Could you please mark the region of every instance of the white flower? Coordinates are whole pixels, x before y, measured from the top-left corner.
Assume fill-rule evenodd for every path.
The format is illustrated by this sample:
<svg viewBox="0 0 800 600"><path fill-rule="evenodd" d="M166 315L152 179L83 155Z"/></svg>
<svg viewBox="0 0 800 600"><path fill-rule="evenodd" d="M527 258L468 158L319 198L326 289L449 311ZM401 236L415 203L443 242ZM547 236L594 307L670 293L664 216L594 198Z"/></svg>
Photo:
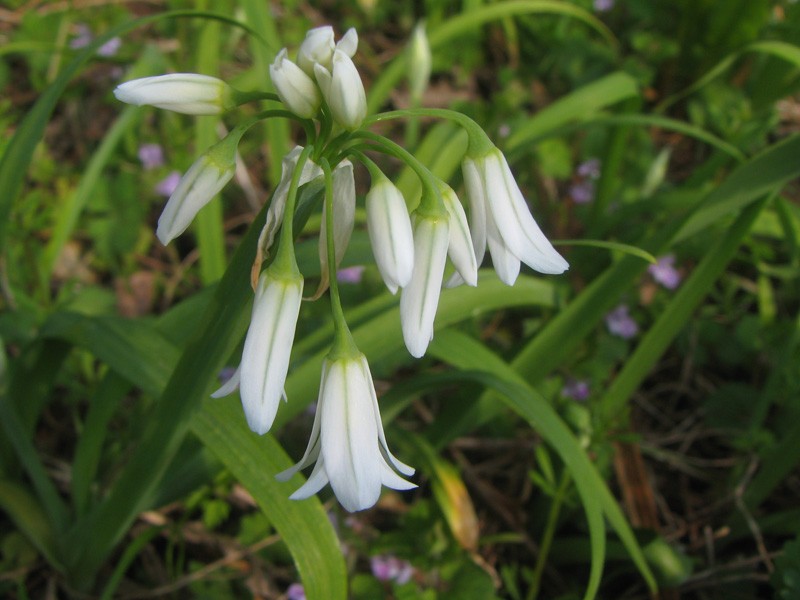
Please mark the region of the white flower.
<svg viewBox="0 0 800 600"><path fill-rule="evenodd" d="M569 265L546 238L534 219L503 154L495 147L481 156L468 156L463 159L462 167L471 207L485 205L485 223L480 223L473 219L473 242L476 256L482 258L486 248L482 239L490 238L489 248L495 263L504 263L497 270L504 282L512 286L517 276L509 255L543 274L559 274L568 269ZM490 216L495 228L490 227Z"/></svg>
<svg viewBox="0 0 800 600"><path fill-rule="evenodd" d="M334 34L332 26L322 26L308 31L298 51L297 62L299 67L310 76L314 76L314 65L319 64L330 70L332 66L333 52L338 49L351 57L355 54L358 42L357 32L354 28L350 28L337 44L334 44Z"/></svg>
<svg viewBox="0 0 800 600"><path fill-rule="evenodd" d="M292 61L288 58L286 47L278 53L275 60L269 67L270 76L280 99L290 111L302 118L311 118L318 112L321 102L321 97L317 87L312 79Z"/></svg>
<svg viewBox="0 0 800 600"><path fill-rule="evenodd" d="M119 101L139 106L149 105L180 113L195 115L216 115L235 106L231 98L232 91L230 87L220 79L200 74L179 73L138 79L123 83L114 90L114 94Z"/></svg>
<svg viewBox="0 0 800 600"><path fill-rule="evenodd" d="M443 182L439 182L442 199L449 216L449 233L448 254L455 267L457 272L466 283L473 287L477 286L477 272L478 268L465 212L461 203L452 188Z"/></svg>
<svg viewBox="0 0 800 600"><path fill-rule="evenodd" d="M432 64L432 55L425 28L424 20L417 23L413 31L409 49L408 79L411 96L419 101L429 83Z"/></svg>
<svg viewBox="0 0 800 600"><path fill-rule="evenodd" d="M433 336L433 326L438 304L449 242L449 228L447 216L436 218L415 214L414 233L414 265L410 282L403 290L400 301L401 326L406 347L411 355L418 358L423 356Z"/></svg>
<svg viewBox="0 0 800 600"><path fill-rule="evenodd" d="M367 113L366 96L362 80L351 58L340 49L334 51L332 62L332 71L329 71L319 63L315 64L314 71L317 81L330 108L334 118L343 128L353 131L359 128Z"/></svg>
<svg viewBox="0 0 800 600"><path fill-rule="evenodd" d="M211 396L220 397L232 393L238 383L245 416L250 429L259 434L264 434L271 428L281 399L284 395L284 386L288 370L290 355L302 297L303 279L299 273L279 272L275 269L269 269L261 274L255 296L250 324L245 341L240 367L231 379Z"/></svg>
<svg viewBox="0 0 800 600"><path fill-rule="evenodd" d="M373 506L379 498L382 484L392 489L405 490L417 487L397 475L393 468L407 476L413 475L414 469L397 460L389 451L382 425L376 394L366 357L362 355L334 358L328 357L323 361L321 384L316 414L309 443L305 453L299 463L275 477L281 481L286 481L299 471L316 461L315 467L305 484L290 496L291 499L305 499L316 493L330 482L333 491L342 506L350 512L360 511Z"/></svg>
<svg viewBox="0 0 800 600"><path fill-rule="evenodd" d="M171 195L159 219L156 234L159 240L165 245L186 230L197 213L218 194L221 189L231 180L235 172L235 155L229 158L221 152L213 152L213 148L196 160L180 180L175 190Z"/></svg>
<svg viewBox="0 0 800 600"><path fill-rule="evenodd" d="M411 279L414 262L414 242L410 219L402 193L391 181L384 177L373 184L366 197L366 212L369 238L377 266L387 287L393 295L399 287L405 287Z"/></svg>

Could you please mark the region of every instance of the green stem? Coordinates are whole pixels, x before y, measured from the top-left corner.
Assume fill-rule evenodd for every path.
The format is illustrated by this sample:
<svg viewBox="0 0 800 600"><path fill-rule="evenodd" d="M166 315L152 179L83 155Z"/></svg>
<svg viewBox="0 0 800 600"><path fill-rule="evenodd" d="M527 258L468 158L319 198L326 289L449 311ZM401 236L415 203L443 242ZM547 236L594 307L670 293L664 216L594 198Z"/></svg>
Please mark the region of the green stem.
<svg viewBox="0 0 800 600"><path fill-rule="evenodd" d="M388 154L402 160L412 168L420 179L423 189L423 193L418 211L433 217L448 215L442 200L437 177L415 157L400 145L385 137L377 134L365 131L357 131L352 134L353 138L367 139L377 144L367 148Z"/></svg>
<svg viewBox="0 0 800 600"><path fill-rule="evenodd" d="M274 93L258 91L252 91L246 92L234 89L231 89L231 96L234 103L238 106L256 101L267 100L281 102L279 97Z"/></svg>
<svg viewBox="0 0 800 600"><path fill-rule="evenodd" d="M361 162L367 169L371 178L371 182L373 186L379 181L383 179L387 179L386 177L377 165L363 153L357 150L353 150L348 153Z"/></svg>
<svg viewBox="0 0 800 600"><path fill-rule="evenodd" d="M299 157L294 169L288 193L286 205L284 212L282 227L278 250L273 265L281 272L299 276L299 272L296 262L294 247L293 224L297 193L300 178L304 167L309 157L314 151L314 145L309 145L304 148Z"/></svg>
<svg viewBox="0 0 800 600"><path fill-rule="evenodd" d="M318 149L314 157L315 162L317 162L325 149L333 127L333 117L323 95L323 98L320 111L322 116L320 128Z"/></svg>
<svg viewBox="0 0 800 600"><path fill-rule="evenodd" d="M315 142L316 137L316 133L313 122L309 119L301 119L294 114L286 110L274 109L260 112L244 120L233 129L231 131L225 139L229 139L238 145L239 141L246 131L254 125L263 120L276 117L291 119L296 121L302 125L306 134L306 141L307 145Z"/></svg>
<svg viewBox="0 0 800 600"><path fill-rule="evenodd" d="M363 125L399 118L407 118L430 117L446 119L455 122L467 131L469 138L468 155L477 156L485 154L493 148L494 144L482 128L471 118L459 112L447 109L429 108L415 108L383 112L366 118Z"/></svg>
<svg viewBox="0 0 800 600"><path fill-rule="evenodd" d="M325 185L325 221L328 263L329 283L332 313L334 325L334 339L329 356L333 359L346 356L358 355L359 353L345 320L339 294L338 285L333 220L333 193L332 170L327 159L323 156L320 160L320 165L323 170Z"/></svg>
<svg viewBox="0 0 800 600"><path fill-rule="evenodd" d="M546 527L542 537L531 583L527 597L527 600L536 600L540 588L542 575L553 539L555 532L561 507L563 503L571 479L568 470L564 469L555 495L548 516Z"/></svg>

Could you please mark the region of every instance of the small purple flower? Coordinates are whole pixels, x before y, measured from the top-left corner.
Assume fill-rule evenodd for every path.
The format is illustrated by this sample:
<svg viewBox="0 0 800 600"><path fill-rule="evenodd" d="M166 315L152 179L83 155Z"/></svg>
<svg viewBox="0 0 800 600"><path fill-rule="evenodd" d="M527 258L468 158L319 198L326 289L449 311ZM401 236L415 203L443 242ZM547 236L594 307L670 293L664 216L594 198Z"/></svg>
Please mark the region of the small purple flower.
<svg viewBox="0 0 800 600"><path fill-rule="evenodd" d="M391 555L379 555L371 558L370 563L373 575L378 579L385 582L393 581L400 585L404 584L410 580L413 574L413 568L409 562Z"/></svg>
<svg viewBox="0 0 800 600"><path fill-rule="evenodd" d="M155 192L160 195L167 197L171 196L177 187L182 177L180 171L172 171L160 182L155 186Z"/></svg>
<svg viewBox="0 0 800 600"><path fill-rule="evenodd" d="M70 41L69 45L71 49L79 49L84 47L91 43L92 39L92 35L89 27L85 24L80 23L75 26L78 35Z"/></svg>
<svg viewBox="0 0 800 600"><path fill-rule="evenodd" d="M580 401L586 400L590 394L590 389L587 381L581 380L569 379L560 392L562 397Z"/></svg>
<svg viewBox="0 0 800 600"><path fill-rule="evenodd" d="M507 124L502 124L498 129L498 136L502 138L505 138L509 136L511 132L511 127Z"/></svg>
<svg viewBox="0 0 800 600"><path fill-rule="evenodd" d="M597 158L589 158L578 166L576 173L578 176L583 178L598 179L601 173L601 161Z"/></svg>
<svg viewBox="0 0 800 600"><path fill-rule="evenodd" d="M606 12L611 10L614 6L616 0L594 0L593 4L594 6L594 10L598 12Z"/></svg>
<svg viewBox="0 0 800 600"><path fill-rule="evenodd" d="M138 152L138 156L145 170L150 170L162 166L164 163L163 151L160 145L156 143L148 143L140 145Z"/></svg>
<svg viewBox="0 0 800 600"><path fill-rule="evenodd" d="M629 309L627 305L621 305L605 315L606 324L610 333L624 339L630 339L638 333L638 324L629 316Z"/></svg>
<svg viewBox="0 0 800 600"><path fill-rule="evenodd" d="M298 583L294 583L289 586L286 596L287 600L306 600L305 592L302 584Z"/></svg>
<svg viewBox="0 0 800 600"><path fill-rule="evenodd" d="M98 48L97 53L100 56L108 58L114 56L122 45L122 40L118 37L113 37L105 43Z"/></svg>
<svg viewBox="0 0 800 600"><path fill-rule="evenodd" d="M658 258L657 264L648 266L648 272L653 276L654 280L666 288L672 290L676 289L680 283L682 278L679 272L674 266L676 258L674 254L669 254Z"/></svg>
<svg viewBox="0 0 800 600"><path fill-rule="evenodd" d="M337 272L337 278L338 282L355 284L361 281L363 272L365 268L364 266L355 266L343 269L342 269Z"/></svg>
<svg viewBox="0 0 800 600"><path fill-rule="evenodd" d="M592 202L595 197L595 185L593 181L589 180L585 180L574 184L569 188L569 194L570 196L576 204L587 204Z"/></svg>

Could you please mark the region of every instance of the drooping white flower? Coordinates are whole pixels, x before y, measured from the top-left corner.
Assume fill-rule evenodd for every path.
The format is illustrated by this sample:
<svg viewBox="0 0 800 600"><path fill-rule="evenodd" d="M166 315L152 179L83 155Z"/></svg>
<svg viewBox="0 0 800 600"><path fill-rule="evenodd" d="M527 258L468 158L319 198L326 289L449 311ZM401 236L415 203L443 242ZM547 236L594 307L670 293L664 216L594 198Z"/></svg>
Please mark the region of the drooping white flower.
<svg viewBox="0 0 800 600"><path fill-rule="evenodd" d="M503 154L495 147L480 156L466 156L461 164L471 206L485 204L485 224L473 223L473 241L476 257L482 257L486 249L480 232L484 231L491 238L488 226L490 212L498 236L488 245L494 262L506 262L501 268L504 272L504 282L512 285L517 275L513 275L513 261L509 261L507 253L539 272L549 274L560 274L569 268L568 264L547 239L534 219Z"/></svg>
<svg viewBox="0 0 800 600"><path fill-rule="evenodd" d="M449 243L449 226L447 216L433 217L415 214L414 233L414 264L411 280L402 292L400 302L401 326L406 347L411 355L418 358L424 355L433 336L433 326L439 299Z"/></svg>
<svg viewBox="0 0 800 600"><path fill-rule="evenodd" d="M314 73L324 96L330 108L335 121L344 128L351 131L358 129L366 116L367 110L366 96L363 84L357 69L349 56L341 50L336 49L333 55L331 72L319 63L314 65Z"/></svg>
<svg viewBox="0 0 800 600"><path fill-rule="evenodd" d="M477 273L478 267L465 212L461 203L452 188L443 182L439 182L441 195L444 205L447 210L449 218L449 233L448 254L455 267L457 272L466 283L473 287L477 286Z"/></svg>
<svg viewBox="0 0 800 600"><path fill-rule="evenodd" d="M197 159L183 176L169 199L159 219L156 234L159 240L165 245L185 231L198 212L219 193L222 188L231 180L235 172L235 153L230 158L221 152L214 152L213 148Z"/></svg>
<svg viewBox="0 0 800 600"><path fill-rule="evenodd" d="M405 287L411 279L414 262L414 246L413 233L410 220L402 193L388 178L383 177L373 184L366 197L366 212L369 238L378 269L389 291L394 295L400 287Z"/></svg>
<svg viewBox="0 0 800 600"><path fill-rule="evenodd" d="M416 486L400 477L395 470L407 476L413 475L414 469L397 460L389 450L384 433L375 390L366 357L361 354L357 356L329 357L323 361L321 384L316 414L309 443L302 459L294 466L276 476L279 481L286 481L299 471L316 462L314 469L305 484L290 496L291 499L305 499L315 494L329 482L342 507L351 512L360 511L373 506L379 498L382 486L400 490L412 489Z"/></svg>
<svg viewBox="0 0 800 600"><path fill-rule="evenodd" d="M302 297L303 279L299 273L284 272L272 267L261 274L255 296L250 324L245 341L240 367L231 379L211 396L220 397L232 393L238 383L245 416L250 429L259 434L264 434L271 428L281 399L284 395L284 386L288 370L290 355Z"/></svg>
<svg viewBox="0 0 800 600"><path fill-rule="evenodd" d="M115 98L123 102L139 106L150 105L175 112L194 115L216 115L233 107L232 90L225 82L217 78L199 74L187 73L178 73L132 80L119 85L114 91Z"/></svg>
<svg viewBox="0 0 800 600"><path fill-rule="evenodd" d="M318 89L311 77L288 58L287 51L284 47L278 54L269 68L270 76L280 99L289 110L301 118L311 118L317 114L321 103L321 97Z"/></svg>
<svg viewBox="0 0 800 600"><path fill-rule="evenodd" d="M334 44L334 32L332 26L323 26L309 30L298 51L297 64L309 76L314 76L314 65L319 64L329 70L331 69L333 54L336 49L340 50L352 58L357 49L358 37L355 28L350 28L338 43Z"/></svg>

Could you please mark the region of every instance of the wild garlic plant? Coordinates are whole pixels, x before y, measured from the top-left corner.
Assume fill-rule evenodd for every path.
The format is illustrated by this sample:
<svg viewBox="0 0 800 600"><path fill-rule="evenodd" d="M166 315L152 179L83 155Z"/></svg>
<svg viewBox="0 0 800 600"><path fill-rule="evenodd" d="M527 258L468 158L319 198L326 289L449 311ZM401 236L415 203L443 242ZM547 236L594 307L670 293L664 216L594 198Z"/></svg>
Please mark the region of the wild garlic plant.
<svg viewBox="0 0 800 600"><path fill-rule="evenodd" d="M401 476L412 476L415 470L396 459L388 448L369 365L350 334L339 298L336 274L354 227L356 200L353 161L364 163L372 180L366 201L368 231L377 267L390 293L400 292L401 327L406 347L413 357L423 357L434 334L434 322L448 257L456 269L445 286L478 285L477 271L488 247L496 273L505 284L514 285L522 262L541 273L560 274L569 267L538 227L504 157L478 125L463 114L451 110L416 108L369 115L363 82L353 61L359 38L352 28L336 43L332 26L310 29L293 62L282 48L269 69L276 93L238 91L217 78L196 74L175 74L132 80L114 90L120 101L196 115L219 114L254 100L270 100L281 106L247 118L191 165L169 200L158 222L157 237L165 245L185 231L194 217L234 176L237 145L247 129L265 118L290 118L303 125L307 145L296 147L283 158L281 179L273 194L254 259L252 278L255 297L239 369L213 397L227 396L238 388L248 426L259 435L271 430L282 396L305 282L295 259L293 220L300 185L322 178L325 190L319 246L322 278L312 300L329 289L335 330L331 348L323 364L317 410L307 451L294 467L277 475L282 481L314 463L309 480L290 497L299 500L315 494L328 483L346 511L360 511L377 503L382 486L403 490L416 487ZM469 142L462 165L469 204L469 219L454 190L397 143L368 130L368 126L383 120L423 116L453 120L467 131ZM364 152L378 151L407 163L421 180L422 196L419 205L409 216L402 193ZM430 55L422 28L417 29L412 47L415 72L430 73ZM278 231L282 230L272 262L262 271Z"/></svg>

